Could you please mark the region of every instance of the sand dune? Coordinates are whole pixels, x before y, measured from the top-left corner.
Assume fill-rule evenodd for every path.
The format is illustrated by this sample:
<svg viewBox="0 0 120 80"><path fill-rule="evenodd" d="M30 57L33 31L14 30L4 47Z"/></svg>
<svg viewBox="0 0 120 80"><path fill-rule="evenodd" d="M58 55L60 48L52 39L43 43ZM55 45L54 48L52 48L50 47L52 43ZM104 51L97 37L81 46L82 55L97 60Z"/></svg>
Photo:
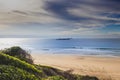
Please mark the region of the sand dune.
<svg viewBox="0 0 120 80"><path fill-rule="evenodd" d="M120 57L102 57L86 56L71 55L67 55L53 54L32 54L33 58L34 58L34 62L37 64L48 65L46 66L51 66L64 70L69 70L73 71L73 73L85 75L97 76L98 77L102 80L102 79L107 80L120 80Z"/></svg>

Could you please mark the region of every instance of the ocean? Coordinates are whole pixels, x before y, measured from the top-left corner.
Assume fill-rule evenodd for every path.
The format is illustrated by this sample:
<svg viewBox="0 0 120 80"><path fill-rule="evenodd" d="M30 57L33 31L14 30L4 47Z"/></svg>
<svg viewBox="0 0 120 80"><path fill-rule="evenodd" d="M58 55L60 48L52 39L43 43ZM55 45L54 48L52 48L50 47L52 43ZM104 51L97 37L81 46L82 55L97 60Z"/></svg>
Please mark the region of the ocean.
<svg viewBox="0 0 120 80"><path fill-rule="evenodd" d="M64 54L71 55L69 54L80 55L86 55L103 56L120 56L120 39L97 39L87 38L83 39L79 38L63 39L49 39L33 38L0 38L0 49L8 48L12 46L19 46L23 48L31 53L35 53L50 54Z"/></svg>

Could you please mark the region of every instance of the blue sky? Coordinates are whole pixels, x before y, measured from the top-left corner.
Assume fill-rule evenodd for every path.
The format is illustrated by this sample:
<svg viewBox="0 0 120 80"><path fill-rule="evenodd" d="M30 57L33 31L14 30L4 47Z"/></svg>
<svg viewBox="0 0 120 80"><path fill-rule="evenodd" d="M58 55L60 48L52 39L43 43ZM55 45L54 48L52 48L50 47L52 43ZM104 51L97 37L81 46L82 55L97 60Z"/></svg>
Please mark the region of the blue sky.
<svg viewBox="0 0 120 80"><path fill-rule="evenodd" d="M120 38L120 8L119 3L120 5L120 0L0 0L0 37L36 37L47 38L66 37L85 38Z"/></svg>

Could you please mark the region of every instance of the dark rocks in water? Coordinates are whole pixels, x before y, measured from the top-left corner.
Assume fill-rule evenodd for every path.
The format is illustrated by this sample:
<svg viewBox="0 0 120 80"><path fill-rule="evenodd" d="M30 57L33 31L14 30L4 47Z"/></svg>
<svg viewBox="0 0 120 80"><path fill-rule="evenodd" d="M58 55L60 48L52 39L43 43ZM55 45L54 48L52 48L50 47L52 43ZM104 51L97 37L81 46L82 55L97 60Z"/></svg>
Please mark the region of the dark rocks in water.
<svg viewBox="0 0 120 80"><path fill-rule="evenodd" d="M49 51L49 49L43 49L41 50L48 51Z"/></svg>
<svg viewBox="0 0 120 80"><path fill-rule="evenodd" d="M57 38L59 39L55 39L58 40L71 40L73 38Z"/></svg>

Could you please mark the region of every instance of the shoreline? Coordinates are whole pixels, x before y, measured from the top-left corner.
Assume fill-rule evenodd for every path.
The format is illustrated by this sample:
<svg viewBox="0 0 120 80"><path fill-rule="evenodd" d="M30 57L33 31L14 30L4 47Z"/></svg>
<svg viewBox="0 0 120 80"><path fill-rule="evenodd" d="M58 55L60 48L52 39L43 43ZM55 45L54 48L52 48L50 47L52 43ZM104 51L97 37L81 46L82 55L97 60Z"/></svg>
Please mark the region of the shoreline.
<svg viewBox="0 0 120 80"><path fill-rule="evenodd" d="M101 79L109 79L107 78L111 79L112 77L112 80L116 80L120 79L120 57L108 57L92 56L93 55L89 56L73 55L55 54L31 54L34 60L35 65L36 64L40 64L43 65L50 66L66 71L66 70L70 70L74 72L72 73L83 75L97 76L98 77Z"/></svg>

